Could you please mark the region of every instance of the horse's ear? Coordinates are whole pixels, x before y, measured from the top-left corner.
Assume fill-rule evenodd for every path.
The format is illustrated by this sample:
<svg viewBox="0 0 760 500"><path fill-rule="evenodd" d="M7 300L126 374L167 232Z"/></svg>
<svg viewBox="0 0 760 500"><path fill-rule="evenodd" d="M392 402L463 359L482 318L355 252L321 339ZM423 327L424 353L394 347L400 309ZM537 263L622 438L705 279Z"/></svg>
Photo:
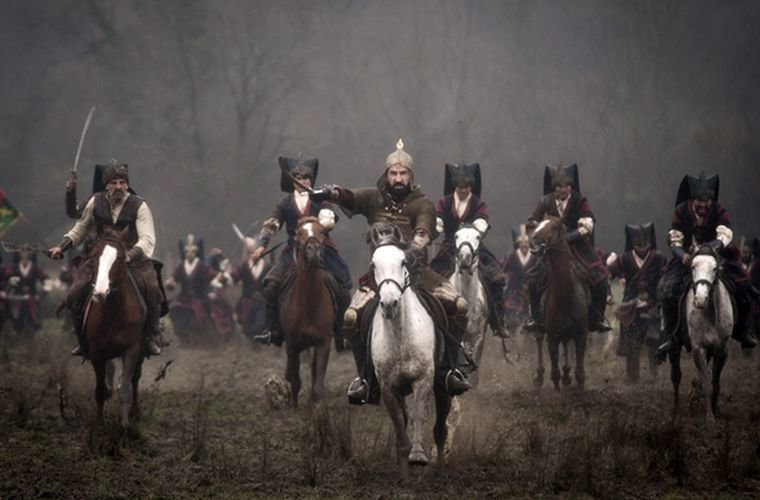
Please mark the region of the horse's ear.
<svg viewBox="0 0 760 500"><path fill-rule="evenodd" d="M120 240L125 241L127 240L129 233L129 226L125 226L124 228L118 231L118 236Z"/></svg>

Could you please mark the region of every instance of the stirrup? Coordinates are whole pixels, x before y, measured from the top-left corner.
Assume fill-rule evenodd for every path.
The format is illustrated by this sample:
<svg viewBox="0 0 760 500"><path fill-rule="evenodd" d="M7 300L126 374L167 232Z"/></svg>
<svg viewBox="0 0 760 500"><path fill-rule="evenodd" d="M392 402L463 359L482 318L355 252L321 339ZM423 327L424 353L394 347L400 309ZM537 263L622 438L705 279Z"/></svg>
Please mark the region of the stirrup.
<svg viewBox="0 0 760 500"><path fill-rule="evenodd" d="M151 338L147 338L145 342L145 352L146 356L159 356L161 353L161 349L155 339Z"/></svg>
<svg viewBox="0 0 760 500"><path fill-rule="evenodd" d="M457 396L462 394L471 388L471 384L467 380L464 375L460 370L455 368L448 371L445 377L445 388L447 393L451 396Z"/></svg>
<svg viewBox="0 0 760 500"><path fill-rule="evenodd" d="M78 345L71 351L70 355L75 356L85 357L84 351L83 350L80 345Z"/></svg>
<svg viewBox="0 0 760 500"><path fill-rule="evenodd" d="M256 341L265 345L267 345L271 344L272 337L272 333L270 329L267 329L264 333L257 335L252 336L252 339Z"/></svg>
<svg viewBox="0 0 760 500"><path fill-rule="evenodd" d="M357 376L350 384L347 390L347 395L349 404L358 405L366 404L369 396L369 387L367 381Z"/></svg>

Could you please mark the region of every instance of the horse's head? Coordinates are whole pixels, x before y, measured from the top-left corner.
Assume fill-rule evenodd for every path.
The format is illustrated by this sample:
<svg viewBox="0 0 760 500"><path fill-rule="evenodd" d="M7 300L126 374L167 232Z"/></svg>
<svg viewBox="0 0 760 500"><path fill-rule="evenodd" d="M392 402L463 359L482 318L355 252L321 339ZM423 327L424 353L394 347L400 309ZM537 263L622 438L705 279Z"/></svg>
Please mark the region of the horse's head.
<svg viewBox="0 0 760 500"><path fill-rule="evenodd" d="M477 270L479 258L479 252L482 236L481 232L471 225L464 225L459 228L455 234L455 242L457 263L460 269L472 274Z"/></svg>
<svg viewBox="0 0 760 500"><path fill-rule="evenodd" d="M325 230L316 217L305 217L300 219L296 232L295 237L297 251L302 255L308 266L313 267L320 266L322 263L324 247L326 236Z"/></svg>
<svg viewBox="0 0 760 500"><path fill-rule="evenodd" d="M705 308L709 301L718 272L719 265L717 255L712 247L708 245L702 245L698 250L692 260L691 265L692 289L694 298L693 301L695 307L701 309Z"/></svg>
<svg viewBox="0 0 760 500"><path fill-rule="evenodd" d="M397 316L402 296L409 286L411 277L407 265L405 252L401 247L391 244L377 246L373 253L371 266L377 286L383 317L390 320Z"/></svg>
<svg viewBox="0 0 760 500"><path fill-rule="evenodd" d="M93 301L103 303L113 288L112 284L121 282L126 276L127 271L126 260L126 247L125 242L129 232L129 227L121 231L106 227L90 252L94 262L94 270Z"/></svg>
<svg viewBox="0 0 760 500"><path fill-rule="evenodd" d="M552 216L548 216L536 226L530 238L530 244L531 252L535 254L542 255L549 249L553 248L561 244L564 240L565 228L560 219Z"/></svg>

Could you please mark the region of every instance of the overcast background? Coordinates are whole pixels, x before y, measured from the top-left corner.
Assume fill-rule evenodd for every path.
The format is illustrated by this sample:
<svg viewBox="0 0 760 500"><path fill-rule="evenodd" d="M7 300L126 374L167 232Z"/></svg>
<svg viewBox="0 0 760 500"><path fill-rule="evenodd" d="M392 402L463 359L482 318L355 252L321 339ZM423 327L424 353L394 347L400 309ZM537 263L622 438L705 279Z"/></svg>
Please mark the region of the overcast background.
<svg viewBox="0 0 760 500"><path fill-rule="evenodd" d="M263 219L280 198L277 156L320 157L319 182L357 186L374 184L399 136L415 160L415 179L435 202L442 194L444 162L480 162L484 179L483 198L490 205L493 228L486 242L500 256L511 246L510 227L527 219L541 194L544 164L578 162L582 187L597 217L596 241L606 251L623 247L623 224L655 220L661 250L680 179L686 174L721 174L720 200L730 212L737 235L760 233L756 198L760 181L760 1L743 1L575 1L150 1L20 0L0 3L0 187L32 223L18 223L5 238L54 245L73 222L64 215L63 194L84 119L91 106L97 107L81 158L79 199L87 197L94 165L115 158L130 164L131 185L150 202L159 236L158 257L170 264L177 261L177 239L191 231L236 257L241 249L229 225L234 221L244 229ZM366 267L365 220L342 218L333 235L355 273Z"/></svg>

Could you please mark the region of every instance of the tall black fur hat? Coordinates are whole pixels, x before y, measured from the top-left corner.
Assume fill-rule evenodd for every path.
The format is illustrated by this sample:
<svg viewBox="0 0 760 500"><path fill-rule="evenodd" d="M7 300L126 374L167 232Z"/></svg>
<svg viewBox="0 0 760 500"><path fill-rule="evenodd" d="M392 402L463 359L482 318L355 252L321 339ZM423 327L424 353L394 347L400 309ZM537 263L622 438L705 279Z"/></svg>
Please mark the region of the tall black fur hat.
<svg viewBox="0 0 760 500"><path fill-rule="evenodd" d="M313 186L316 180L318 172L319 162L318 158L306 160L299 158L278 157L278 161L281 168L294 176L297 174L309 177ZM282 192L293 192L295 189L291 180L283 173L281 173L280 187Z"/></svg>
<svg viewBox="0 0 760 500"><path fill-rule="evenodd" d="M470 185L475 196L480 197L482 188L480 167L479 163L466 164L463 162L460 164L453 164L447 163L445 166L444 191L444 195L448 195L454 192L455 188L463 183Z"/></svg>
<svg viewBox="0 0 760 500"><path fill-rule="evenodd" d="M543 186L543 191L544 195L553 192L556 185L572 185L572 189L577 192L580 192L578 167L576 163L573 163L565 166L559 166L547 165L545 168Z"/></svg>
<svg viewBox="0 0 760 500"><path fill-rule="evenodd" d="M628 251L632 250L636 246L649 245L649 249L656 250L656 244L655 229L652 221L642 224L627 224L625 228L625 250Z"/></svg>

